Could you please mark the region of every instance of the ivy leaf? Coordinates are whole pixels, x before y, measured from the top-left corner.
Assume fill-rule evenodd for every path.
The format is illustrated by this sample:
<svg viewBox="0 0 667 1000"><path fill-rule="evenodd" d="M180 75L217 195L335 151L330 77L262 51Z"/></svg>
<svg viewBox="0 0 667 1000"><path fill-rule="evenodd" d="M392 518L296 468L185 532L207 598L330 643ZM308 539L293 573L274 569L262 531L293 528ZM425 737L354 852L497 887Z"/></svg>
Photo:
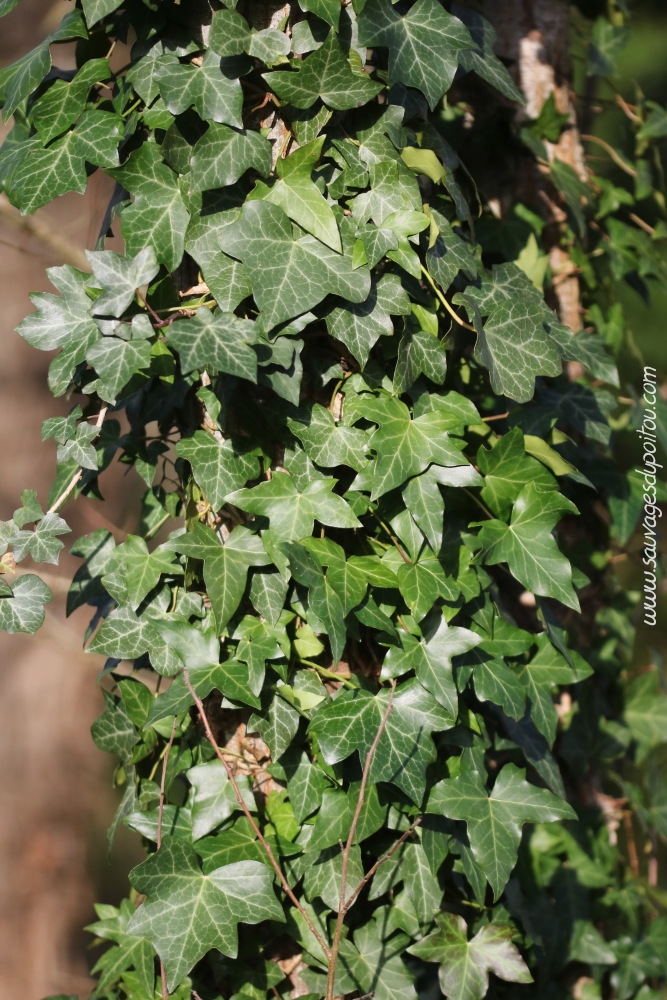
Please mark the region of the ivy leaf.
<svg viewBox="0 0 667 1000"><path fill-rule="evenodd" d="M231 258L220 251L219 239L222 231L236 216L236 210L224 209L218 212L202 214L194 212L185 236L185 249L199 265L205 281L223 313L228 313L234 310L252 291L247 271L242 263Z"/></svg>
<svg viewBox="0 0 667 1000"><path fill-rule="evenodd" d="M276 164L276 170L279 179L269 188L259 182L251 197L262 198L280 208L301 227L338 253L342 253L342 245L337 223L333 211L320 191L311 179L311 174L321 155L324 136L298 148L285 159L279 158Z"/></svg>
<svg viewBox="0 0 667 1000"><path fill-rule="evenodd" d="M17 562L23 559L29 553L35 562L47 562L57 565L59 554L65 544L56 539L56 535L70 532L71 530L65 521L56 513L46 515L36 523L35 530L20 530L12 538L12 551Z"/></svg>
<svg viewBox="0 0 667 1000"><path fill-rule="evenodd" d="M617 368L612 356L608 353L606 342L601 336L585 333L581 330L576 336L570 328L558 322L549 322L549 334L556 343L563 358L581 363L592 375L615 387L619 386L619 377Z"/></svg>
<svg viewBox="0 0 667 1000"><path fill-rule="evenodd" d="M552 645L545 634L538 639L538 652L528 664L520 664L517 670L518 677L530 699L530 715L537 729L546 739L551 749L555 739L558 718L552 697L552 692L555 687L574 683L583 680L593 672L584 659L578 657L576 670L571 667L564 658Z"/></svg>
<svg viewBox="0 0 667 1000"><path fill-rule="evenodd" d="M3 121L5 125L24 99L34 91L48 73L51 67L51 58L49 44L50 40L49 36L45 41L16 62L3 69L1 78L4 92Z"/></svg>
<svg viewBox="0 0 667 1000"><path fill-rule="evenodd" d="M92 304L94 315L120 317L133 300L137 289L150 283L157 274L159 267L153 247L143 248L135 257L127 257L112 251L85 252L102 293Z"/></svg>
<svg viewBox="0 0 667 1000"><path fill-rule="evenodd" d="M262 136L256 132L246 130L238 131L223 125L212 122L203 136L197 141L192 152L188 182L192 191L202 191L219 188L235 184L248 169L253 168L265 177L271 172L271 144Z"/></svg>
<svg viewBox="0 0 667 1000"><path fill-rule="evenodd" d="M481 651L477 654L479 661L474 664L474 680L475 692L480 701L489 701L502 707L507 716L516 721L521 720L524 716L526 704L526 693L516 672L512 669L500 658L492 658Z"/></svg>
<svg viewBox="0 0 667 1000"><path fill-rule="evenodd" d="M118 754L124 764L128 763L134 747L139 741L135 726L128 716L123 701L104 692L105 702L105 711L94 722L91 727L91 735L96 746L104 752Z"/></svg>
<svg viewBox="0 0 667 1000"><path fill-rule="evenodd" d="M278 537L287 541L298 540L312 534L315 519L326 525L342 528L360 527L360 523L347 503L332 491L337 481L330 478L312 480L300 491L293 478L284 472L275 472L270 481L261 483L252 489L243 489L228 495L226 499L237 507L250 513L265 515L270 518L271 530L276 532Z"/></svg>
<svg viewBox="0 0 667 1000"><path fill-rule="evenodd" d="M524 438L520 428L516 427L503 436L491 450L481 446L477 454L477 463L480 471L484 476L484 484L481 495L486 505L500 518L505 519L509 518L512 506L527 482L534 482L537 488L544 490L555 487L556 483L553 477L543 465L525 453Z"/></svg>
<svg viewBox="0 0 667 1000"><path fill-rule="evenodd" d="M540 375L557 376L562 369L559 353L545 334L542 307L529 301L513 300L499 303L483 327L479 311L466 293L459 293L455 300L467 306L478 335L474 357L489 370L493 389L499 395L505 395L517 402L526 402L533 397L535 376Z"/></svg>
<svg viewBox="0 0 667 1000"><path fill-rule="evenodd" d="M162 573L180 573L180 566L174 566L175 558L173 552L164 550L161 546L150 554L143 538L135 535L128 535L127 541L116 547L105 568L106 572L121 572L126 585L128 602L135 611L147 595L157 584Z"/></svg>
<svg viewBox="0 0 667 1000"><path fill-rule="evenodd" d="M328 539L305 538L301 544L310 551L321 565L328 567L326 579L343 604L343 612L345 616L354 608L362 602L366 594L367 586L367 575L353 561L345 559L345 551L340 546ZM296 547L289 550L294 553Z"/></svg>
<svg viewBox="0 0 667 1000"><path fill-rule="evenodd" d="M311 763L306 753L301 750L284 755L281 762L285 771L289 797L297 822L301 824L320 807L324 791L331 786L323 772Z"/></svg>
<svg viewBox="0 0 667 1000"><path fill-rule="evenodd" d="M332 656L336 664L342 655L346 639L346 632L344 622L344 607L340 596L332 586L328 576L325 578L320 567L315 561L312 555L299 545L282 546L289 557L291 572L297 582L309 588L309 607L321 622L330 638Z"/></svg>
<svg viewBox="0 0 667 1000"><path fill-rule="evenodd" d="M380 0L368 0L358 20L360 44L368 46L385 46L389 48L389 74L392 81L399 80L406 85L422 90L432 111L450 86L457 69L458 50L475 48L466 26L458 18L451 15L435 0L420 0L403 16Z"/></svg>
<svg viewBox="0 0 667 1000"><path fill-rule="evenodd" d="M271 562L264 549L260 537L242 526L238 526L231 532L224 545L220 543L217 534L207 527L196 521L191 532L177 537L165 545L192 558L204 560L204 578L215 616L219 634L221 633L238 606L244 593L248 569L252 566L264 566Z"/></svg>
<svg viewBox="0 0 667 1000"><path fill-rule="evenodd" d="M287 424L291 431L300 439L306 453L311 460L326 468L333 468L340 465L347 465L359 471L367 464L365 449L368 439L365 431L347 426L343 423L336 424L331 413L320 404L314 403L307 410L303 409L296 419L288 418Z"/></svg>
<svg viewBox="0 0 667 1000"><path fill-rule="evenodd" d="M327 328L330 334L346 346L362 367L366 365L371 349L381 335L393 335L392 315L408 315L410 311L410 301L397 276L385 273L378 282L373 281L368 296L363 302L356 304L348 302L338 304L326 318Z"/></svg>
<svg viewBox="0 0 667 1000"><path fill-rule="evenodd" d="M259 463L256 456L239 451L231 439L220 442L207 431L196 431L192 437L180 439L175 449L176 455L189 461L192 466L194 477L203 490L212 507L216 511L220 509L229 493L245 485L247 481L255 478L259 473Z"/></svg>
<svg viewBox="0 0 667 1000"><path fill-rule="evenodd" d="M494 923L485 924L469 942L467 934L467 925L463 917L450 913L441 913L436 916L437 930L408 949L410 953L426 961L440 962L439 979L442 992L452 1000L482 1000L489 988L489 972L508 982L531 983L533 978L518 950L512 942L515 931L510 927Z"/></svg>
<svg viewBox="0 0 667 1000"><path fill-rule="evenodd" d="M281 100L301 109L310 108L319 97L331 108L338 110L350 109L366 103L382 89L382 84L374 82L363 72L353 72L350 63L342 51L336 31L332 29L321 47L302 61L298 71L280 71L262 75L269 87Z"/></svg>
<svg viewBox="0 0 667 1000"><path fill-rule="evenodd" d="M318 855L308 855L310 863L306 870L304 880L304 892L309 902L319 897L329 909L337 913L340 902L342 875L342 851L336 846L323 851ZM356 844L351 847L349 856L345 898L347 900L364 876L360 848Z"/></svg>
<svg viewBox="0 0 667 1000"><path fill-rule="evenodd" d="M182 369L186 373L196 369L205 370L210 374L225 372L257 383L257 356L249 345L257 341L257 334L254 322L246 319L240 319L231 313L219 312L212 313L210 309L202 306L192 318L180 320L170 326L167 336L168 342L174 346L179 353Z"/></svg>
<svg viewBox="0 0 667 1000"><path fill-rule="evenodd" d="M424 471L431 461L445 466L463 464L461 453L448 436L447 431L452 425L451 420L443 411L431 411L412 420L407 406L396 398L384 397L368 402L360 402L359 406L364 416L380 425L370 439L369 448L376 452L371 499L376 499L400 485L408 479Z"/></svg>
<svg viewBox="0 0 667 1000"><path fill-rule="evenodd" d="M251 201L245 205L240 220L226 228L221 236L221 244L224 251L241 260L248 269L255 299L260 309L265 330L303 313L319 303L329 293L336 294L353 302L361 302L367 298L370 287L370 274L364 269L352 270L348 259L334 252L312 236L293 237L291 224L282 210L264 201Z"/></svg>
<svg viewBox="0 0 667 1000"><path fill-rule="evenodd" d="M52 600L53 596L50 590L38 576L31 574L27 574L17 578L12 585L12 595L0 596L0 629L9 633L26 632L32 635L43 625L45 615L43 606Z"/></svg>
<svg viewBox="0 0 667 1000"><path fill-rule="evenodd" d="M216 759L189 769L186 773L188 780L192 786L190 803L192 820L192 841L198 841L240 808L235 792L224 767L220 761ZM247 776L240 774L235 779L247 808L252 811L256 811L256 805Z"/></svg>
<svg viewBox="0 0 667 1000"><path fill-rule="evenodd" d="M420 621L431 609L438 597L442 597L446 600L455 600L460 590L452 578L448 578L441 563L426 546L417 563L399 565L397 576L400 591L416 620Z"/></svg>
<svg viewBox="0 0 667 1000"><path fill-rule="evenodd" d="M426 257L427 269L446 293L460 270L470 279L476 278L480 270L480 264L474 247L460 236L452 227L446 218L439 212L432 210L432 215L438 229L438 235L434 244L427 252Z"/></svg>
<svg viewBox="0 0 667 1000"><path fill-rule="evenodd" d="M493 889L495 899L499 898L516 863L522 825L527 822L553 822L559 819L575 819L576 815L571 806L548 791L529 784L525 779L525 772L508 763L500 772L490 796L486 792L481 775L475 771L463 772L459 777L438 782L431 791L428 809L453 819L466 820L469 838L475 860L480 865Z"/></svg>
<svg viewBox="0 0 667 1000"><path fill-rule="evenodd" d="M426 768L435 758L435 748L429 733L451 728L450 716L438 704L431 694L415 681L408 681L396 691L392 710L374 756L369 777L370 782L390 781L398 786L416 803L420 804L424 793ZM317 735L324 760L331 765L346 758L357 751L363 764L379 729L387 704L388 692L383 690L375 697L365 690L340 694L334 702L319 709L308 729Z"/></svg>
<svg viewBox="0 0 667 1000"><path fill-rule="evenodd" d="M473 41L480 51L473 48L461 51L458 56L461 67L469 71L474 71L483 79L510 100L525 106L525 98L514 82L507 69L494 53L493 48L496 38L496 32L492 25L476 11L453 4L452 13L466 25Z"/></svg>
<svg viewBox="0 0 667 1000"><path fill-rule="evenodd" d="M269 919L284 921L283 912L272 890L272 875L263 864L253 861L243 861L217 869L206 875L202 873L194 848L175 838L167 838L160 849L146 861L131 871L130 879L134 887L147 898L128 923L128 932L150 939L165 966L168 987L171 992L190 968L213 947L234 958L238 949L238 922L257 923Z"/></svg>
<svg viewBox="0 0 667 1000"><path fill-rule="evenodd" d="M393 382L395 394L400 395L408 390L422 373L439 385L444 382L447 369L447 358L444 346L435 335L422 330L416 331L406 330L400 341Z"/></svg>
<svg viewBox="0 0 667 1000"><path fill-rule="evenodd" d="M24 214L31 214L40 207L57 197L71 191L83 194L87 185L86 160L109 169L118 166L117 146L122 136L121 121L116 115L103 111L88 111L82 117L77 127L45 149L37 148L29 150L13 173L7 187L8 193Z"/></svg>
<svg viewBox="0 0 667 1000"><path fill-rule="evenodd" d="M193 105L202 119L243 128L242 117L243 94L239 78L227 75L224 61L210 48L204 54L201 66L196 66L192 63L182 64L175 59L164 63L155 73L163 100L172 114L180 115Z"/></svg>
<svg viewBox="0 0 667 1000"><path fill-rule="evenodd" d="M434 552L439 552L441 547L443 534L444 501L438 485L438 479L428 471L411 479L402 492L404 503L418 526L426 537Z"/></svg>
<svg viewBox="0 0 667 1000"><path fill-rule="evenodd" d="M98 394L109 403L115 403L119 393L135 371L146 368L151 364L151 344L146 340L125 341L114 337L104 337L97 341L88 349L86 358L95 368L99 377L93 385ZM92 389L90 384L87 389Z"/></svg>
<svg viewBox="0 0 667 1000"><path fill-rule="evenodd" d="M572 570L569 560L561 553L551 532L563 513L578 513L576 506L560 494L553 491L541 494L533 483L528 483L522 490L514 505L511 524L507 525L497 520L485 522L479 536L484 548L484 561L491 565L506 561L513 575L532 593L555 598L576 611L580 610L579 602L572 586Z"/></svg>
<svg viewBox="0 0 667 1000"><path fill-rule="evenodd" d="M109 79L109 68L107 59L91 59L80 68L71 82L67 83L63 80L56 80L41 98L34 105L31 116L43 144L46 144L60 135L74 122L84 110L89 91L96 82Z"/></svg>
<svg viewBox="0 0 667 1000"><path fill-rule="evenodd" d="M400 955L407 942L401 935L388 942L383 940L383 922L380 918L371 920L363 926L356 929L354 933L354 944L347 938L341 950L339 961L359 993L366 994L373 990L378 1000L416 1000L417 995L413 982L413 976L402 961Z"/></svg>
<svg viewBox="0 0 667 1000"><path fill-rule="evenodd" d="M91 598L102 596L104 592L104 588L101 582L101 578L111 555L115 547L115 541L112 534L106 529L98 529L89 535L78 539L70 550L70 555L82 557L86 560L77 570L72 580L67 597L66 612L68 616L79 607L88 602Z"/></svg>
<svg viewBox="0 0 667 1000"><path fill-rule="evenodd" d="M151 942L146 938L122 933L117 935L118 947L113 947L105 952L92 969L91 974L102 973L99 978L98 988L103 991L113 984L130 966L134 966L140 982L147 994L151 993L154 987L154 952Z"/></svg>
<svg viewBox="0 0 667 1000"><path fill-rule="evenodd" d="M277 760L288 749L298 730L300 716L296 709L284 699L274 692L267 707L261 714L253 713L250 718L247 725L248 732L258 732L262 739L270 749L273 760Z"/></svg>
<svg viewBox="0 0 667 1000"><path fill-rule="evenodd" d="M158 261L172 271L181 262L184 246L184 237L189 221L189 215L182 200L176 175L162 160L160 147L151 143L143 143L140 148L131 153L129 158L121 168L108 172L134 196L133 204L123 210L123 235L127 254L137 254L146 247L153 247Z"/></svg>

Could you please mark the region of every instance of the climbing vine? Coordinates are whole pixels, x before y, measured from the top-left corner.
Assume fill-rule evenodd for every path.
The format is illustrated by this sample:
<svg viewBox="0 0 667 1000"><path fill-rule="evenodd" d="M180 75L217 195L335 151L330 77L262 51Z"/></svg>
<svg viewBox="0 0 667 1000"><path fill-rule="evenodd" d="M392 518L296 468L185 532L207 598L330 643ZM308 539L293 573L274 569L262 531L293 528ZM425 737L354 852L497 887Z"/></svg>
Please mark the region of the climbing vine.
<svg viewBox="0 0 667 1000"><path fill-rule="evenodd" d="M48 271L57 293L38 293L18 332L32 347L54 352L47 381L54 396L72 401L69 414L44 421L42 439L56 444L56 478L44 506L28 488L12 518L1 524L0 628L34 633L43 623L51 591L21 560L56 563L68 526L60 511L82 493L101 501L106 468L118 461L133 467L145 490L132 535L99 528L70 547L83 561L68 592L67 611L92 606L86 648L107 658L99 680L105 708L91 729L95 746L114 755L120 799L108 844L121 823L142 836L148 858L130 873L131 894L119 907L97 905L95 999L323 997L480 1000L485 996L659 1000L667 972L665 861L667 702L664 674L632 650L643 599L620 584L619 561L638 566L642 535L656 532L665 486L617 463L616 441L637 427L666 454L665 403L649 370L650 404L641 387L641 363L614 292L624 279L647 295L665 277L664 108L615 91L615 61L632 27L623 3L571 5L582 106L554 83L537 107L515 60L495 54L495 28L475 9L432 0L305 0L283 7L264 3L79 0L53 35L0 74L0 103L12 127L0 151L0 181L12 205L29 214L103 170L116 184L88 270L66 265ZM590 120L592 95L625 115L627 149L578 129L577 115ZM52 67L54 47L74 40L77 69ZM112 227L124 240L123 254L104 248ZM491 172L504 176L504 202L491 193ZM0 0L0 16L18 3Z"/></svg>

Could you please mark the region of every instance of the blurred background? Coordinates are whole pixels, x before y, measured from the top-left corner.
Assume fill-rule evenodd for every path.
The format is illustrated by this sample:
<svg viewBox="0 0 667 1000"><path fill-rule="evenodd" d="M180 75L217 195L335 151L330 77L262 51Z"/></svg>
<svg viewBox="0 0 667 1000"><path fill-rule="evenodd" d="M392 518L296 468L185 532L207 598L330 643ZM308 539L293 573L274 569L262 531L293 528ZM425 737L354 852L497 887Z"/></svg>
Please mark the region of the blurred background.
<svg viewBox="0 0 667 1000"><path fill-rule="evenodd" d="M83 925L93 920L92 901L117 902L128 890L126 871L143 858L138 836L121 827L110 859L107 855L106 830L115 811L118 794L112 787L112 760L95 748L89 734L90 723L102 711L102 696L94 681L102 665L101 658L83 653L81 642L90 609L81 609L68 621L63 614L68 582L80 562L64 552L57 567L39 567L54 596L43 627L35 637L0 635L0 764L2 771L2 809L0 813L0 1000L36 1000L50 994L87 995L92 985L88 972L96 957L89 951ZM90 179L86 195L68 194L34 216L47 235L47 241L32 232L0 196L0 399L0 519L11 518L23 488L35 488L43 505L55 470L55 443L40 444L41 422L48 416L67 413L71 405L63 398L54 401L47 390L46 373L51 355L31 349L13 330L30 309L29 292L51 288L44 268L63 263L63 251L53 248L53 235L68 246L70 255L95 245L113 184L99 169ZM635 0L632 37L619 62L618 91L634 102L638 86L645 96L665 106L667 99L667 6L663 0ZM116 464L104 475L105 504L82 497L67 506L65 515L73 530L66 542L101 526L112 528L118 540L135 529L142 486L135 474ZM627 284L618 289L635 346L622 373L622 381L638 377L643 363L657 367L662 382L667 378L667 294L653 285L649 303ZM15 61L53 30L73 3L68 0L24 0L0 22L0 67ZM608 106L595 123L596 134L621 147L627 123L621 111ZM637 654L645 663L653 648L667 651L667 630L663 627L639 633ZM631 432L621 432L617 442L627 468L636 460ZM73 45L58 45L53 62L65 69L75 67ZM122 243L117 237L106 245L120 250ZM12 125L0 126L0 142ZM628 588L638 584L628 577Z"/></svg>

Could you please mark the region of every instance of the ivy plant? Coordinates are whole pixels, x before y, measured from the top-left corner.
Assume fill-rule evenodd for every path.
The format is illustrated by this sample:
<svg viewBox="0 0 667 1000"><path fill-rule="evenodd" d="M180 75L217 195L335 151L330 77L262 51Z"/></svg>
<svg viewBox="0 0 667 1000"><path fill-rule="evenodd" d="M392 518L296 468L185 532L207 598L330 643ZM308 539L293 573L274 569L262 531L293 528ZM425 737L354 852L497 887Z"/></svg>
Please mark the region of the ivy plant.
<svg viewBox="0 0 667 1000"><path fill-rule="evenodd" d="M43 423L43 440L55 443L56 477L45 505L27 488L13 517L1 525L0 628L34 633L43 623L51 591L21 560L56 564L68 526L60 510L80 493L102 501L105 470L116 460L133 467L143 495L133 534L97 529L70 547L80 560L66 608L93 607L86 648L107 658L100 679L105 709L91 729L95 746L116 756L120 800L108 843L122 823L142 837L148 858L130 873L131 893L117 908L101 902L89 930L103 950L94 967L96 1000L341 998L482 1000L483 996L658 1000L667 974L665 862L667 705L664 677L632 656L636 601L613 574L643 510L641 481L615 462L616 435L642 422L642 405L619 380L616 361L631 349L613 287L625 278L646 290L665 277L661 157L667 112L639 96L627 111L629 146L584 179L552 150L571 120L549 98L536 121L527 117L517 79L494 51L494 29L478 12L433 0L303 0L277 11L264 3L79 0L53 35L0 74L4 122L14 121L0 152L0 181L11 204L28 214L105 170L116 186L86 271L67 265L48 271L56 292L38 293L18 332L31 346L52 353L48 387L72 407ZM474 127L466 92L495 107L508 125L507 144L550 193L542 202L526 196L500 219L461 157ZM593 23L576 10L590 87L604 87L628 33L619 5ZM556 241L580 276L586 329L570 330L556 312L559 275L548 272L544 203L561 206ZM52 69L52 48L75 41L76 70ZM105 248L111 226L122 233L124 253ZM659 441L667 444L663 403L659 396Z"/></svg>

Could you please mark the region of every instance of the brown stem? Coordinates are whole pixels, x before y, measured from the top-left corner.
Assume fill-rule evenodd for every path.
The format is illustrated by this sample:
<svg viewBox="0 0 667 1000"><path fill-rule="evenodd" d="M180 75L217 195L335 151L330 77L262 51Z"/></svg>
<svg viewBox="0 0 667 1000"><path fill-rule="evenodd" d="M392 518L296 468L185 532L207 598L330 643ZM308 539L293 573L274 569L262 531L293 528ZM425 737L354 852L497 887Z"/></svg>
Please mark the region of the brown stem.
<svg viewBox="0 0 667 1000"><path fill-rule="evenodd" d="M369 507L369 510L389 537L401 556L404 562L409 565L410 563L410 559L406 555L396 537L385 522L380 517L375 510Z"/></svg>
<svg viewBox="0 0 667 1000"><path fill-rule="evenodd" d="M613 161L618 166L627 174L633 177L637 177L637 171L626 163L619 155L613 147L603 140L595 136L587 134L582 134L581 139L597 144L606 150Z"/></svg>
<svg viewBox="0 0 667 1000"><path fill-rule="evenodd" d="M365 886L370 880L381 865L390 859L396 851L407 839L421 822L421 817L418 817L409 828L401 836L392 847L390 851L376 862L366 874L349 898L345 906L345 912L347 912Z"/></svg>
<svg viewBox="0 0 667 1000"><path fill-rule="evenodd" d="M467 488L463 487L463 491L480 507L487 516L493 520L494 516L478 498L471 492Z"/></svg>
<svg viewBox="0 0 667 1000"><path fill-rule="evenodd" d="M339 950L344 918L351 904L346 905L347 876L349 863L349 858L359 819L365 798L365 793L372 761L393 706L396 682L391 680L391 691L387 707L375 737L366 757L358 799L347 840L342 855L341 887L338 912L330 955L328 957L328 974L326 1000L333 1000L333 994L337 959ZM358 886L355 892L355 899L359 890Z"/></svg>
<svg viewBox="0 0 667 1000"><path fill-rule="evenodd" d="M632 820L632 814L631 810L625 810L623 814L627 845L629 862L634 876L638 877L640 872L639 869L639 863L635 841Z"/></svg>
<svg viewBox="0 0 667 1000"><path fill-rule="evenodd" d="M281 883L283 889L293 904L300 912L324 953L329 960L330 951L327 944L312 922L308 914L292 891L269 845L263 836L253 816L245 803L237 784L231 768L213 735L202 701L196 693L190 682L188 669L184 668L183 679L197 707L207 737L218 758L223 765L234 790L239 806L250 823Z"/></svg>
<svg viewBox="0 0 667 1000"><path fill-rule="evenodd" d="M165 794L166 776L170 752L173 745L178 718L174 717L171 735L164 754L163 761L160 788L160 793L157 832L156 838L158 850L160 849L162 840L162 828ZM160 957L160 972L161 978L162 1000L168 1000L169 993L165 968L162 960Z"/></svg>
<svg viewBox="0 0 667 1000"><path fill-rule="evenodd" d="M49 508L46 513L47 515L55 512L67 498L72 491L83 474L83 469L79 468L68 484L65 490ZM104 406L100 411L97 417L95 426L99 431L106 415L108 407Z"/></svg>
<svg viewBox="0 0 667 1000"><path fill-rule="evenodd" d="M477 332L476 328L472 325L468 323L459 316L444 295L439 290L430 274L424 266L420 264L422 272L428 281L440 302L443 304L450 315L460 326L473 332Z"/></svg>

